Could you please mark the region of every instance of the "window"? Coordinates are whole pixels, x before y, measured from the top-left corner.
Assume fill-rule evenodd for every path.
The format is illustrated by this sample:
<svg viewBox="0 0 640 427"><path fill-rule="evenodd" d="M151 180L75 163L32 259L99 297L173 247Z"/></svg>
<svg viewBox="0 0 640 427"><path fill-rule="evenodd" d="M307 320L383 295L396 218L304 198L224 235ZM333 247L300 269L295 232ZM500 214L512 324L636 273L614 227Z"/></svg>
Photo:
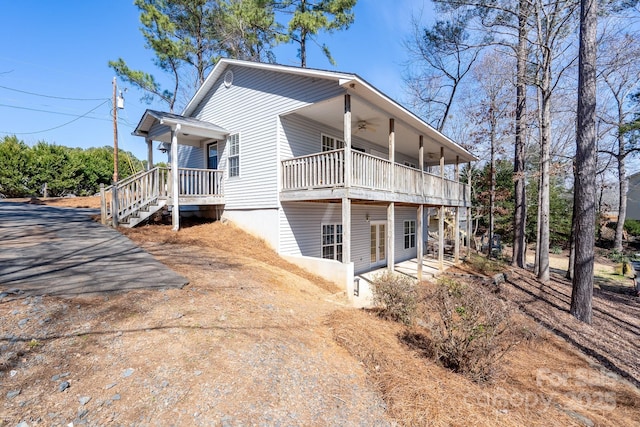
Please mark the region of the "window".
<svg viewBox="0 0 640 427"><path fill-rule="evenodd" d="M411 162L405 161L403 162L404 166L410 167L416 169L416 164L415 164Z"/></svg>
<svg viewBox="0 0 640 427"><path fill-rule="evenodd" d="M322 151L329 151L344 148L344 141L342 140L337 139L327 135L322 134Z"/></svg>
<svg viewBox="0 0 640 427"><path fill-rule="evenodd" d="M407 249L414 248L416 245L416 224L415 220L405 220L404 223L404 248Z"/></svg>
<svg viewBox="0 0 640 427"><path fill-rule="evenodd" d="M208 150L207 167L210 169L217 169L218 165L218 156L217 143L213 143L208 145Z"/></svg>
<svg viewBox="0 0 640 427"><path fill-rule="evenodd" d="M239 134L236 134L227 136L228 152L228 163L229 161L228 171L229 177L236 177L240 175L240 139Z"/></svg>
<svg viewBox="0 0 640 427"><path fill-rule="evenodd" d="M333 259L342 262L342 224L322 224L322 258L329 259Z"/></svg>

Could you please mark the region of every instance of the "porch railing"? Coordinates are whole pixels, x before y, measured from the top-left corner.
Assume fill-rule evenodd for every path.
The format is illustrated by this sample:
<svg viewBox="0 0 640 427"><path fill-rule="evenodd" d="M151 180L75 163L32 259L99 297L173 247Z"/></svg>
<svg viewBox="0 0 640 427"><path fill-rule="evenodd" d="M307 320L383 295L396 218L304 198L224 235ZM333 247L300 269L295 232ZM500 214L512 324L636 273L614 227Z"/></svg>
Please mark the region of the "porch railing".
<svg viewBox="0 0 640 427"><path fill-rule="evenodd" d="M392 165L390 161L368 154L352 150L351 155L351 187L380 191L392 191L396 193L421 196L452 201L467 201L466 185L406 166L398 164ZM344 155L344 149L335 150L282 160L283 181L282 186L283 191L330 188L339 188L345 186ZM392 189L390 175L394 171L394 184Z"/></svg>
<svg viewBox="0 0 640 427"><path fill-rule="evenodd" d="M116 221L122 221L141 209L152 204L156 204L158 200L170 200L172 196L172 188L171 169L164 167L157 167L147 171L139 172L117 183L115 189L113 185L101 189L101 214L103 224L114 220L114 210L116 214ZM179 197L203 197L220 196L224 195L223 186L223 171L219 170L178 168Z"/></svg>
<svg viewBox="0 0 640 427"><path fill-rule="evenodd" d="M189 197L206 196L219 196L223 195L223 171L219 170L188 168L179 168L179 196ZM168 170L170 176L171 172Z"/></svg>

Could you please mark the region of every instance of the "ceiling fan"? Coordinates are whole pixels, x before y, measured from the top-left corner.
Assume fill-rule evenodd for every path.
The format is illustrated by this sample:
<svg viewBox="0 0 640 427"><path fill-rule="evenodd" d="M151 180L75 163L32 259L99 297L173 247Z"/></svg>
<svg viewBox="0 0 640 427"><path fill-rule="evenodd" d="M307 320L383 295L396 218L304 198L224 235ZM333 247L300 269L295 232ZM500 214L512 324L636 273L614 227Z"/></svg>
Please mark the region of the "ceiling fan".
<svg viewBox="0 0 640 427"><path fill-rule="evenodd" d="M358 120L356 124L356 129L355 133L361 132L359 131L365 132L368 130L374 132L376 131L376 127L370 122L366 120Z"/></svg>

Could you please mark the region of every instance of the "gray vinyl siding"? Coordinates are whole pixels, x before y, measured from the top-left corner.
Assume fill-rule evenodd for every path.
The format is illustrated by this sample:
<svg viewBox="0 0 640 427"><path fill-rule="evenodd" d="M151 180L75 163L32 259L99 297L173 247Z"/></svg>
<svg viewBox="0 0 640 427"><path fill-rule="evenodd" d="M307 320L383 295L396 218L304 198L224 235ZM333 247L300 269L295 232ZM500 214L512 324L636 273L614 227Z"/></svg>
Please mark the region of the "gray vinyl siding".
<svg viewBox="0 0 640 427"><path fill-rule="evenodd" d="M342 129L338 129L326 126L302 116L293 114L282 117L281 123L280 148L281 154L281 158L284 159L318 153L322 151L321 138L323 134L339 139L344 139L344 134ZM363 149L366 153L380 156L388 160L388 146L384 147L373 143L356 135L352 135L352 147L359 149ZM415 158L397 152L395 162L402 164L406 161L418 166L418 147L416 143L416 153Z"/></svg>
<svg viewBox="0 0 640 427"><path fill-rule="evenodd" d="M200 147L189 146L187 145L178 145L178 163L180 167L195 168L206 168L205 157L205 151L207 150Z"/></svg>
<svg viewBox="0 0 640 427"><path fill-rule="evenodd" d="M225 175L225 197L227 209L265 208L278 206L278 184L277 119L280 114L326 99L337 96L345 91L334 81L314 79L277 72L231 66L227 68L234 73L233 84L228 88L223 85L223 76L212 88L195 111L193 117L213 123L226 129L232 134L240 132L240 176L231 178ZM227 170L228 149L223 143L219 148L219 156L220 168Z"/></svg>
<svg viewBox="0 0 640 427"><path fill-rule="evenodd" d="M301 203L283 203L280 215L280 253L290 255L300 255L314 257L321 257L321 225L329 223L341 223L341 203ZM386 221L386 206L360 205L352 204L351 221L352 229L351 250L355 273L361 273L371 269L370 256L370 227L371 221ZM416 219L416 208L410 207L397 207L395 211L395 263L399 262L416 256L416 248L405 250L403 228L405 219ZM370 221L366 220L368 213Z"/></svg>

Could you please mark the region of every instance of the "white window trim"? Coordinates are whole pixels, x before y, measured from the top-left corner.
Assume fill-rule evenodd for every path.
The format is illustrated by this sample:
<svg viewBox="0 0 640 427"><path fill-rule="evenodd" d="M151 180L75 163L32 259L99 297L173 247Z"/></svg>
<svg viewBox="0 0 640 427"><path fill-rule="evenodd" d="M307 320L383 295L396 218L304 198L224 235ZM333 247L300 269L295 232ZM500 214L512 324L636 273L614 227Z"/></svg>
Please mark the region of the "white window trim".
<svg viewBox="0 0 640 427"><path fill-rule="evenodd" d="M227 177L229 179L237 179L242 176L241 159L241 145L242 137L240 131L235 133L229 134L225 140L225 149L227 152L227 157L226 161ZM233 156L230 155L231 148L231 144L228 138L237 135L238 141L238 151L237 155ZM231 174L231 161L230 161L232 157L238 157L238 174L233 176Z"/></svg>
<svg viewBox="0 0 640 427"><path fill-rule="evenodd" d="M417 232L416 229L416 220L404 220L403 225L403 243L404 249L412 249L416 247ZM407 223L409 223L409 233L406 232L407 228ZM406 240L409 236L409 245L407 248L407 242ZM411 231L411 223L413 223L413 234ZM411 244L411 236L413 236L413 247Z"/></svg>
<svg viewBox="0 0 640 427"><path fill-rule="evenodd" d="M338 138L332 135L324 133L321 133L320 142L320 150L321 152L326 151L331 151L339 148L335 148L337 142L341 142L342 143L342 147L344 147L344 140L340 138ZM334 144L334 148L331 150L324 150L324 138L329 138L333 140Z"/></svg>
<svg viewBox="0 0 640 427"><path fill-rule="evenodd" d="M342 223L335 222L337 223L321 223L320 232L320 259L330 259L342 262L337 258L338 251L337 250L338 245L344 247L344 240L340 243L336 242L339 240L337 238L338 234L337 230L338 226L342 226ZM324 233L324 226L334 226L334 243L331 245L324 245L323 241ZM325 258L323 255L323 249L329 246L333 246L334 250L334 258ZM343 233L339 233L343 236Z"/></svg>

